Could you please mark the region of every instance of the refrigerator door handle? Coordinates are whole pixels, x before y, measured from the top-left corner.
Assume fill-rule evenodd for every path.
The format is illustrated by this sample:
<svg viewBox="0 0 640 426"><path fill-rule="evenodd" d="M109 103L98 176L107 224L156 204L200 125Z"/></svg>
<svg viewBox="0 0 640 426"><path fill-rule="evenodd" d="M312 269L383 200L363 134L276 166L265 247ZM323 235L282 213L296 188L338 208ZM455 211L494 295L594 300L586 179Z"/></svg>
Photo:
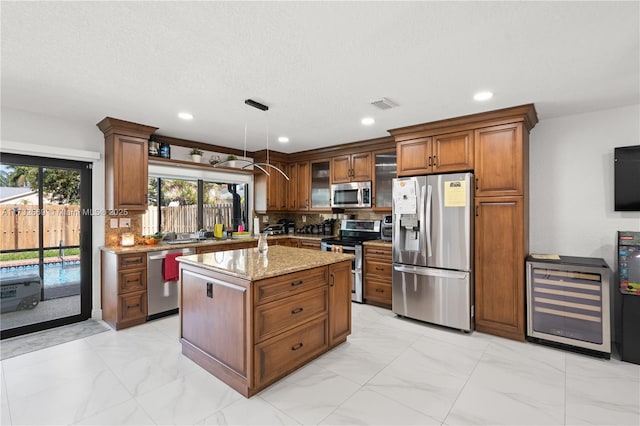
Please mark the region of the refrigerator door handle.
<svg viewBox="0 0 640 426"><path fill-rule="evenodd" d="M427 197L426 210L427 220L422 220L426 229L427 256L427 257L431 257L432 255L431 226L431 222L432 218L431 214L432 200L432 186L428 184ZM422 188L422 197L424 200L425 185Z"/></svg>
<svg viewBox="0 0 640 426"><path fill-rule="evenodd" d="M468 272L445 270L429 268L412 266L404 265L393 265L394 270L400 272L405 273L409 273L419 275L439 277L447 278L466 279L469 273Z"/></svg>

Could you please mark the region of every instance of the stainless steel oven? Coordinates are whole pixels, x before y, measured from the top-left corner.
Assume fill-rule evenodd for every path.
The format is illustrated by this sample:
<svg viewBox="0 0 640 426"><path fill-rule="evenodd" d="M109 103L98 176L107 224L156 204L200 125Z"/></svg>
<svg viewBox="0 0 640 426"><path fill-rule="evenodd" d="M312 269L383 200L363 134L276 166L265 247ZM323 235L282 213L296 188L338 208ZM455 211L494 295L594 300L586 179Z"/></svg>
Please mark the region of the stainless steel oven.
<svg viewBox="0 0 640 426"><path fill-rule="evenodd" d="M322 251L334 251L334 247L339 246L343 253L353 254L355 256L352 262L352 301L360 303L363 303L363 250L362 245L363 241L378 239L380 238L380 220L352 220L342 220L340 230L340 236L337 238L326 238L322 240L321 247Z"/></svg>
<svg viewBox="0 0 640 426"><path fill-rule="evenodd" d="M356 257L352 261L352 273L353 277L352 284L352 301L363 303L362 266L362 244L356 244L346 243L336 240L329 240L325 241L323 240L321 244L321 251L334 251L334 246L340 246L343 253L352 254Z"/></svg>

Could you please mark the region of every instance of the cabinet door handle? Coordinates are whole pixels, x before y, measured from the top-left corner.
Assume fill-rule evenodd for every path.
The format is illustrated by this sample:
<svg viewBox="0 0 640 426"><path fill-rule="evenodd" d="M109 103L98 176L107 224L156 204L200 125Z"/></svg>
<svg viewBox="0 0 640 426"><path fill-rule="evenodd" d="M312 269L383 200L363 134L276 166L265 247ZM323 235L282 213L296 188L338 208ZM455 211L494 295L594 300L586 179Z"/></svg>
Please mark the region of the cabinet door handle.
<svg viewBox="0 0 640 426"><path fill-rule="evenodd" d="M301 342L291 347L291 350L294 351L295 351L303 347L303 343Z"/></svg>
<svg viewBox="0 0 640 426"><path fill-rule="evenodd" d="M428 159L428 166L431 167L432 165L432 156L429 156Z"/></svg>
<svg viewBox="0 0 640 426"><path fill-rule="evenodd" d="M380 293L384 293L384 290L379 288L378 287L375 291Z"/></svg>
<svg viewBox="0 0 640 426"><path fill-rule="evenodd" d="M303 308L301 307L294 309L291 311L291 314L295 314L299 313L303 311Z"/></svg>
<svg viewBox="0 0 640 426"><path fill-rule="evenodd" d="M386 269L384 268L378 267L374 268L379 271L383 271Z"/></svg>
<svg viewBox="0 0 640 426"><path fill-rule="evenodd" d="M126 307L130 309L132 308L136 308L140 306L139 302L138 304L133 305L129 305Z"/></svg>
<svg viewBox="0 0 640 426"><path fill-rule="evenodd" d="M330 287L333 287L335 284L335 276L332 272L330 275Z"/></svg>
<svg viewBox="0 0 640 426"><path fill-rule="evenodd" d="M479 188L479 178L476 178L475 180L476 186L475 184L475 189L478 190Z"/></svg>
<svg viewBox="0 0 640 426"><path fill-rule="evenodd" d="M433 166L436 167L437 165L437 156L433 156Z"/></svg>
<svg viewBox="0 0 640 426"><path fill-rule="evenodd" d="M208 298L212 298L213 297L212 292L212 284L211 282L207 282L206 285L206 294Z"/></svg>
<svg viewBox="0 0 640 426"><path fill-rule="evenodd" d="M480 206L476 205L475 210L475 216L479 216L479 207Z"/></svg>
<svg viewBox="0 0 640 426"><path fill-rule="evenodd" d="M303 280L300 280L296 282L292 282L291 285L293 287L298 286L302 284L303 284Z"/></svg>

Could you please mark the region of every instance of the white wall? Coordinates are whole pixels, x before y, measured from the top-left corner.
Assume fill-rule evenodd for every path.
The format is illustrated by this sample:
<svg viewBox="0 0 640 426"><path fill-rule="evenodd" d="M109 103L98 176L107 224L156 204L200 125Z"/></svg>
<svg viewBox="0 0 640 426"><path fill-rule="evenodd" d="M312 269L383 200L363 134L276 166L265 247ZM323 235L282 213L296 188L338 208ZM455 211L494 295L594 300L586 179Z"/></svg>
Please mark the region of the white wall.
<svg viewBox="0 0 640 426"><path fill-rule="evenodd" d="M95 152L100 152L100 160L93 160L92 182L92 208L103 210L105 205L104 194L104 137L95 124L105 117L96 118L95 123L87 122L71 122L47 116L30 113L22 111L3 108L1 112L1 120L0 151L6 146L14 147L23 144L39 145L44 147L43 151L48 151L46 156L57 158L66 158L69 152L62 152L60 148L78 151ZM93 304L92 317L101 319L100 284L100 254L98 247L104 244L104 218L99 216L93 216L92 223Z"/></svg>
<svg viewBox="0 0 640 426"><path fill-rule="evenodd" d="M613 156L614 148L619 146L640 145L640 105L604 110L591 113L541 120L531 133L530 142L530 253L552 253L566 255L604 258L614 272L616 271L616 230L640 231L640 212L615 212L613 202L614 169Z"/></svg>

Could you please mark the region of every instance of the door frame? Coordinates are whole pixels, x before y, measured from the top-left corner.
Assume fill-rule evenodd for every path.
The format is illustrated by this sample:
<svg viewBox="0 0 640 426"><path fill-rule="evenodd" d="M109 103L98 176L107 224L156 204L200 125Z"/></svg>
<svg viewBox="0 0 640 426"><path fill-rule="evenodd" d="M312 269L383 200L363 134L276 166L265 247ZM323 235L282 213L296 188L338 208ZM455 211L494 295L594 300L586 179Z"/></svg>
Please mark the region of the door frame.
<svg viewBox="0 0 640 426"><path fill-rule="evenodd" d="M0 331L0 340L26 334L84 321L91 317L92 303L92 275L93 271L92 256L92 213L84 214L92 211L92 163L80 161L16 154L2 153L1 164L19 165L43 168L62 168L78 170L80 174L80 258L81 262L80 281L80 314L78 314ZM38 250L42 251L42 235L39 235L40 240ZM42 234L42 218L40 218L39 227L39 233ZM39 186L42 186L42 176L39 172Z"/></svg>

